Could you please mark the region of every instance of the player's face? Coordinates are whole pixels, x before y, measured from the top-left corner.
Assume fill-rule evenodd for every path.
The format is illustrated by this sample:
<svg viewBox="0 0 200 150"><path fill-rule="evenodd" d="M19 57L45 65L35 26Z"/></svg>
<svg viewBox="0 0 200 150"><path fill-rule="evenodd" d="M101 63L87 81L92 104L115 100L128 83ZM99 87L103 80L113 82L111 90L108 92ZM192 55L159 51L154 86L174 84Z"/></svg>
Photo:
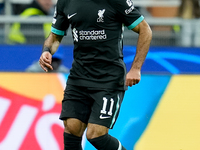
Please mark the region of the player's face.
<svg viewBox="0 0 200 150"><path fill-rule="evenodd" d="M39 4L41 5L44 10L48 12L53 5L52 0L38 0Z"/></svg>

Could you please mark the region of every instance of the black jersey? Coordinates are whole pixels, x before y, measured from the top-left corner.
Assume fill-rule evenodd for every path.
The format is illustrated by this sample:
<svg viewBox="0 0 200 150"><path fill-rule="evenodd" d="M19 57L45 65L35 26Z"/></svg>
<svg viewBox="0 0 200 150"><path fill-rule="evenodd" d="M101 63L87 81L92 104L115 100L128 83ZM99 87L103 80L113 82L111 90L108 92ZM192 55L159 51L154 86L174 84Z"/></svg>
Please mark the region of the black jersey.
<svg viewBox="0 0 200 150"><path fill-rule="evenodd" d="M123 61L122 45L122 39L123 25L127 26L129 30L132 29L140 23L144 18L134 7L132 0L58 0L53 20L52 28L52 32L58 35L65 35L67 29L71 26L74 43L74 59L68 80L68 84L98 88L108 88L124 90L125 88L125 81L126 69L125 65Z"/></svg>

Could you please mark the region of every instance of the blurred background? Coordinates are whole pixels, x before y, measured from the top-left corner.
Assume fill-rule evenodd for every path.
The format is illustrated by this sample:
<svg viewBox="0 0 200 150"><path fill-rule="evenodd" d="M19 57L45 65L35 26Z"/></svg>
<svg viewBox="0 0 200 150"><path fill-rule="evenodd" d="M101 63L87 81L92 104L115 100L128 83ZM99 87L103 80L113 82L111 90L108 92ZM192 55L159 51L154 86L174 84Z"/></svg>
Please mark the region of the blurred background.
<svg viewBox="0 0 200 150"><path fill-rule="evenodd" d="M200 0L133 0L135 7L144 15L145 19L151 27L153 32L153 38L149 52L142 68L142 76L140 84L130 88L126 93L119 118L114 128L110 133L121 141L124 146L129 150L183 150L200 149L200 145L199 141L200 137L200 97L199 93L200 89ZM39 66L38 61L42 51L43 42L50 32L51 24L54 13L54 8L57 0L0 0L0 106L0 150L59 150L63 149L63 123L58 119L60 111L63 92L73 59L73 41L70 28L58 51L53 57L54 71L49 73L44 73ZM125 28L124 33L124 59L128 71L130 69L136 50L137 34ZM84 136L82 144L85 150L95 150L87 141Z"/></svg>

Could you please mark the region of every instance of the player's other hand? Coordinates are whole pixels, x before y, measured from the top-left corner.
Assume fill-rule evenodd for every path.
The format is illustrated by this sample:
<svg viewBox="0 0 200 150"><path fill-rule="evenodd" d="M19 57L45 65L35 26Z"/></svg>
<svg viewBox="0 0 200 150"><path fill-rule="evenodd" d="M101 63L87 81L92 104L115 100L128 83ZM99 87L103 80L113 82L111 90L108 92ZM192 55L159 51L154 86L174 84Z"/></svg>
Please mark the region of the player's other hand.
<svg viewBox="0 0 200 150"><path fill-rule="evenodd" d="M51 70L53 70L53 68L51 64L52 60L52 55L48 52L46 51L42 53L39 60L39 63L42 69L46 72L48 72L49 68Z"/></svg>
<svg viewBox="0 0 200 150"><path fill-rule="evenodd" d="M127 73L126 78L126 86L130 86L130 87L134 85L139 83L141 78L141 73L139 69L132 69Z"/></svg>

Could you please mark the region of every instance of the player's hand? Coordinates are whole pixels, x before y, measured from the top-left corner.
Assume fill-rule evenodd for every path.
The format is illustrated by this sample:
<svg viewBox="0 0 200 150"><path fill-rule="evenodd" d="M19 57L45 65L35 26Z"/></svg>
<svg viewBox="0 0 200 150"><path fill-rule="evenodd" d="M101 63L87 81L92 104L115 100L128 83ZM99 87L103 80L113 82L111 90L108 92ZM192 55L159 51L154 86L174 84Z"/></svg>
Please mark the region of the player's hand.
<svg viewBox="0 0 200 150"><path fill-rule="evenodd" d="M45 51L47 52L43 52L40 57L39 62L40 65L42 69L46 72L48 72L49 68L51 70L53 70L53 67L51 65L52 60L52 56L49 52Z"/></svg>
<svg viewBox="0 0 200 150"><path fill-rule="evenodd" d="M132 69L127 73L126 78L126 86L130 86L130 87L134 85L139 83L141 78L141 73L139 69Z"/></svg>

